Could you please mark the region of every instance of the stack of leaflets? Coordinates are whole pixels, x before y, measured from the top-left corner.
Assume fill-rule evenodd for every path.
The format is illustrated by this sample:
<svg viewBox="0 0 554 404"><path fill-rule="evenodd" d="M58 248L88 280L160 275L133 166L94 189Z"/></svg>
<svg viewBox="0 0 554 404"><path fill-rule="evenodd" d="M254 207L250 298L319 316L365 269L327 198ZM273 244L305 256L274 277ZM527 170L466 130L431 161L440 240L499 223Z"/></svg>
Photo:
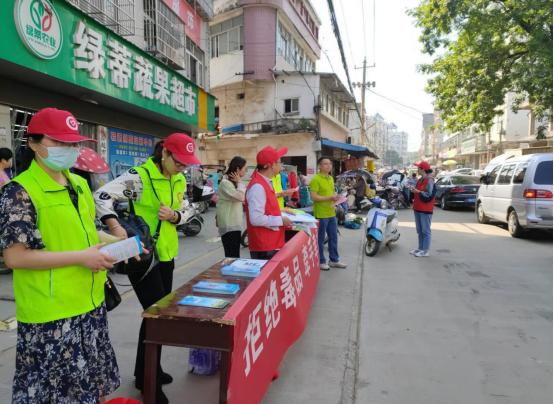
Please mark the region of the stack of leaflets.
<svg viewBox="0 0 554 404"><path fill-rule="evenodd" d="M221 274L226 276L249 277L254 278L258 276L262 268L267 262L267 260L245 259L237 259L230 264L226 265L221 268Z"/></svg>
<svg viewBox="0 0 554 404"><path fill-rule="evenodd" d="M311 215L301 210L295 209L288 209L288 208L282 211L282 215L286 217L293 222L292 229L298 231L304 231L310 235L310 230L317 227L317 220Z"/></svg>
<svg viewBox="0 0 554 404"><path fill-rule="evenodd" d="M192 295L188 295L182 299L177 303L180 305L185 305L190 306L212 308L221 309L226 307L230 302L225 299L205 297L196 296Z"/></svg>
<svg viewBox="0 0 554 404"><path fill-rule="evenodd" d="M193 285L193 291L199 293L223 294L224 295L236 295L240 289L240 285L236 284L225 283L219 282L201 281Z"/></svg>

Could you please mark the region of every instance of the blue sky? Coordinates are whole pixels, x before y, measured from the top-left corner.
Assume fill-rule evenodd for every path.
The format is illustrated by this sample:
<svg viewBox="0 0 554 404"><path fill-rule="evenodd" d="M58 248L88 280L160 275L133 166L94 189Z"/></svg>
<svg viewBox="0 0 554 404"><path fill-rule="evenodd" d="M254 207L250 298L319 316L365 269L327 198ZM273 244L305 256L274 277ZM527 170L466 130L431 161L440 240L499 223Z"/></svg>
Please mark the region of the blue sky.
<svg viewBox="0 0 554 404"><path fill-rule="evenodd" d="M413 19L406 14L406 10L416 7L419 1L413 0L334 0L335 8L352 82L362 82L362 70L353 68L362 66L365 55L369 65L376 64L367 71L367 81L375 81L376 85L372 91L410 107L406 108L370 92L366 92L366 110L370 115L377 112L387 120L395 123L399 129L409 133L409 151L419 149L421 126L421 112L432 112L432 97L424 91L427 78L417 72L417 65L429 61L429 57L421 53L421 46L418 40L419 32L413 23ZM332 29L326 0L311 0L322 22L320 29L320 44L329 57L323 52L317 66L317 71L335 71L346 85L346 79L338 48ZM361 101L360 90L355 89L357 101ZM375 31L373 27L374 18L373 12L375 2ZM365 42L364 37L364 18L365 20Z"/></svg>

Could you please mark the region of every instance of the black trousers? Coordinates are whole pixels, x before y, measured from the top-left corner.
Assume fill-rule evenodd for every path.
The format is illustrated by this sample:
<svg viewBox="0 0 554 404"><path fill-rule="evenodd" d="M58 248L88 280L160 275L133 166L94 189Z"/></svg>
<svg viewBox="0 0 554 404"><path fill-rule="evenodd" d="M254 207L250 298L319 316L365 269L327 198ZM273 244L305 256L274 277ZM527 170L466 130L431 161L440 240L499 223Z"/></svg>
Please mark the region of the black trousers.
<svg viewBox="0 0 554 404"><path fill-rule="evenodd" d="M230 258L240 258L240 251L241 231L230 231L221 236L222 241L224 249L225 257Z"/></svg>
<svg viewBox="0 0 554 404"><path fill-rule="evenodd" d="M363 196L359 197L360 196L356 196L355 199L355 203L357 210L362 210L361 207L361 203L364 198Z"/></svg>
<svg viewBox="0 0 554 404"><path fill-rule="evenodd" d="M279 250L272 250L270 251L252 251L251 250L250 255L252 259L263 259L268 260L272 258L278 251Z"/></svg>
<svg viewBox="0 0 554 404"><path fill-rule="evenodd" d="M146 309L168 294L172 291L174 264L174 260L167 262L159 262L141 282L140 280L146 271L134 273L128 275L134 290L143 308ZM140 327L134 375L139 383L143 385L145 360L145 347L144 343L145 335L145 323L143 319ZM158 375L162 374L160 362L161 354L161 345L158 348ZM158 385L160 380L158 376Z"/></svg>

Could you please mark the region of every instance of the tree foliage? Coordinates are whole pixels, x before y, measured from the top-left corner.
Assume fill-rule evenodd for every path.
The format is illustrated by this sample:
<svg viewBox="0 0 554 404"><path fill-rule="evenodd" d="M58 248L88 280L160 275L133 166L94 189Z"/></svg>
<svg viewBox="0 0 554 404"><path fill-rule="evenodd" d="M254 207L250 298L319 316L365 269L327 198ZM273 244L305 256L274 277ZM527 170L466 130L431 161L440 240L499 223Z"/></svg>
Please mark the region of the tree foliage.
<svg viewBox="0 0 554 404"><path fill-rule="evenodd" d="M415 18L417 26L423 30L419 40L423 45L424 52L434 57L432 63L420 67L421 71L431 75L426 90L436 97L435 106L439 110L447 128L453 131L458 131L476 123L484 130L488 130L499 107L504 104L506 93L513 92L517 94L512 108L517 109L525 99L538 117L552 117L552 0L422 0L419 6L408 12Z"/></svg>
<svg viewBox="0 0 554 404"><path fill-rule="evenodd" d="M401 157L396 150L387 150L384 157L383 162L388 165L393 166L399 166L403 164L403 161Z"/></svg>

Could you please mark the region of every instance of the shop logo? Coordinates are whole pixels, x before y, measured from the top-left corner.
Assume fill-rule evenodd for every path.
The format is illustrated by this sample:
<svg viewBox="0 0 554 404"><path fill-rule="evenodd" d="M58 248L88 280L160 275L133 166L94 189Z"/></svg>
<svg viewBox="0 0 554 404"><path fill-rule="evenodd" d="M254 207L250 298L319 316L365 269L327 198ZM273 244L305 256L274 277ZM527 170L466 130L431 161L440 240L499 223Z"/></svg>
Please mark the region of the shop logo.
<svg viewBox="0 0 554 404"><path fill-rule="evenodd" d="M44 59L52 59L58 56L63 43L62 30L60 19L50 0L18 0L15 2L14 15L15 23L20 37L27 48L38 57Z"/></svg>

